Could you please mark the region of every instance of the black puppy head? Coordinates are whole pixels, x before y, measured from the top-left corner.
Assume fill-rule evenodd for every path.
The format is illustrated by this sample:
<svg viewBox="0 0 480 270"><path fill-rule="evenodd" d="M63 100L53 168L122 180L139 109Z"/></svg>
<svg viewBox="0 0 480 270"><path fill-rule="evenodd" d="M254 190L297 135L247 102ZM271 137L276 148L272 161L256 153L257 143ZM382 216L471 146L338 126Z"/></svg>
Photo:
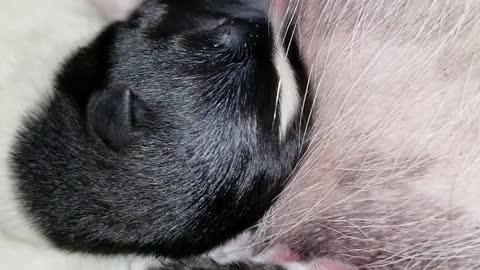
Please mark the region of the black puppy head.
<svg viewBox="0 0 480 270"><path fill-rule="evenodd" d="M292 74L287 78L281 77L292 72L292 67L278 67L288 62L282 56L264 8L241 1L152 1L145 2L127 21L111 25L90 45L76 53L59 73L56 94L45 110L45 115L29 120L12 158L19 181L20 197L35 226L58 246L76 251L112 253L129 252L170 256L182 256L204 252L256 223L270 206L294 167L301 151L300 136L304 130L297 104L303 101L302 87ZM279 81L293 78L295 87L288 94L280 95Z"/></svg>

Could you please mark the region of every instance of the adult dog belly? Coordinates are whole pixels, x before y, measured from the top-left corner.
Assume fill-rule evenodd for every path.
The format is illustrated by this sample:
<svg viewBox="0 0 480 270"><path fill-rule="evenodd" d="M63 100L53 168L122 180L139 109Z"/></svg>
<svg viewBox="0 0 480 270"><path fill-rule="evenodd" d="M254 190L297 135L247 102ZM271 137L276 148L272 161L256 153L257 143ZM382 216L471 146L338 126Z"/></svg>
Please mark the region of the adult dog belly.
<svg viewBox="0 0 480 270"><path fill-rule="evenodd" d="M367 269L477 269L480 265L480 198L477 194L480 190L480 54L480 3L476 1L393 0L389 1L336 1L302 0L297 4L298 24L295 29L300 33L302 49L310 71L310 87L315 99L314 127L310 139L310 149L288 187L261 227L268 237L291 245L307 255L336 257Z"/></svg>

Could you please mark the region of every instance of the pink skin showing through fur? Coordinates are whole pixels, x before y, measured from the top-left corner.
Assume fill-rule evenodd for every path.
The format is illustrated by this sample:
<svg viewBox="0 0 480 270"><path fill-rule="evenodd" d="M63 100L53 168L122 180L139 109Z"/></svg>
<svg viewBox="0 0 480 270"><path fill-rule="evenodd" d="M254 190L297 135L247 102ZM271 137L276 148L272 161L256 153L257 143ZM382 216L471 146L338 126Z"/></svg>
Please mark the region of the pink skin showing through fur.
<svg viewBox="0 0 480 270"><path fill-rule="evenodd" d="M280 262L286 263L291 262L301 261L302 259L302 257L298 254L294 252L289 249L287 249L273 257L274 260Z"/></svg>
<svg viewBox="0 0 480 270"><path fill-rule="evenodd" d="M308 268L312 270L356 270L357 268L344 264L340 263L340 262L325 260L315 260L310 263Z"/></svg>
<svg viewBox="0 0 480 270"><path fill-rule="evenodd" d="M269 15L274 26L278 27L280 30L285 19L285 15L287 14L288 10L289 0L271 0L271 3L269 9Z"/></svg>
<svg viewBox="0 0 480 270"><path fill-rule="evenodd" d="M292 263L298 263L302 267L298 269L313 270L356 270L357 268L334 260L324 259L315 259L307 262L303 261L303 257L286 246L278 245L266 251L261 255L257 259L258 261L266 263L271 263L283 265L287 266L288 269L297 269Z"/></svg>

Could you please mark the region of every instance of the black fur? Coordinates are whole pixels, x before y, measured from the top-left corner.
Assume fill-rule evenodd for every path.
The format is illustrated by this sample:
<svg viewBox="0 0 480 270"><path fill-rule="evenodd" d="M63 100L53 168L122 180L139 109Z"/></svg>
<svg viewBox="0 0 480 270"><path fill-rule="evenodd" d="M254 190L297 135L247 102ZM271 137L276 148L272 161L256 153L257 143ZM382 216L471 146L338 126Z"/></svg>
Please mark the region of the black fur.
<svg viewBox="0 0 480 270"><path fill-rule="evenodd" d="M279 139L278 121L273 121L278 80L272 61L272 31L261 11L235 0L224 1L149 0L127 21L111 25L88 46L75 53L65 64L59 73L54 97L44 107L44 113L27 119L11 157L22 203L36 227L59 247L74 251L108 254L117 253L135 253L177 257L197 254L207 251L256 223L270 206L297 162L302 148L298 133L306 128L298 120L292 126L282 144Z"/></svg>

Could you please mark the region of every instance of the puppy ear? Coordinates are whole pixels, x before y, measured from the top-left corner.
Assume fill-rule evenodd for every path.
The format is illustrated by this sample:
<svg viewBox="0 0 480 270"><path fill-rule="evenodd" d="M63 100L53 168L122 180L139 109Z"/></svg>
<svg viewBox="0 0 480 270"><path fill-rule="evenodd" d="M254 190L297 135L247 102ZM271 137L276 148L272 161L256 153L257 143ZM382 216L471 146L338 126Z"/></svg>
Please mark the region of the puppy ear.
<svg viewBox="0 0 480 270"><path fill-rule="evenodd" d="M102 91L97 92L93 96L89 106L89 119L90 125L94 133L110 148L117 151L126 146L130 141L133 135L135 125L143 115L143 108L141 104L128 88L125 84L115 84Z"/></svg>

